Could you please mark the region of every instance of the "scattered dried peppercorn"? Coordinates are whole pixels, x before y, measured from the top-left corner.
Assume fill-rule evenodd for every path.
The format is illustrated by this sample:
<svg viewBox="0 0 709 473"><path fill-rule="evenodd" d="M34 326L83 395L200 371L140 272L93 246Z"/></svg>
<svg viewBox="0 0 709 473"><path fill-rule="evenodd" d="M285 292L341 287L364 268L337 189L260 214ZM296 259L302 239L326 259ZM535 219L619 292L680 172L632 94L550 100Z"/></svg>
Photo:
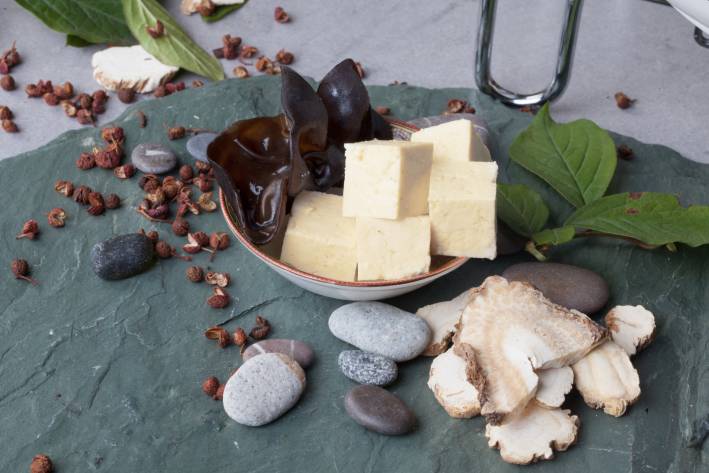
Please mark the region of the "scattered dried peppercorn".
<svg viewBox="0 0 709 473"><path fill-rule="evenodd" d="M233 69L233 73L235 77L240 78L248 78L250 75L246 67L242 66L237 66Z"/></svg>
<svg viewBox="0 0 709 473"><path fill-rule="evenodd" d="M121 146L116 143L115 145L111 145L101 150L95 151L94 156L95 162L98 167L105 169L113 169L120 165L120 162L123 156L123 151Z"/></svg>
<svg viewBox="0 0 709 473"><path fill-rule="evenodd" d="M34 456L29 469L30 473L52 473L54 470L53 464L50 458L46 455L42 454L39 454Z"/></svg>
<svg viewBox="0 0 709 473"><path fill-rule="evenodd" d="M180 139L184 137L186 133L186 131L185 127L181 126L177 126L175 127L170 127L168 130L168 139L173 140Z"/></svg>
<svg viewBox="0 0 709 473"><path fill-rule="evenodd" d="M217 205L212 199L211 201L212 196L212 192L206 192L201 195L198 199L197 203L201 209L207 212L212 212L217 209Z"/></svg>
<svg viewBox="0 0 709 473"><path fill-rule="evenodd" d="M197 244L198 244L203 247L209 245L209 240L210 242L209 236L204 232L200 231L192 233L192 236Z"/></svg>
<svg viewBox="0 0 709 473"><path fill-rule="evenodd" d="M72 83L67 81L64 84L55 86L53 90L54 94L60 99L70 99L74 97L74 88Z"/></svg>
<svg viewBox="0 0 709 473"><path fill-rule="evenodd" d="M248 340L247 335L243 328L239 327L235 330L235 331L233 335L233 343L238 346L243 348L246 344Z"/></svg>
<svg viewBox="0 0 709 473"><path fill-rule="evenodd" d="M204 272L202 268L198 266L190 266L186 271L186 278L192 282L201 282L204 278Z"/></svg>
<svg viewBox="0 0 709 473"><path fill-rule="evenodd" d="M165 259L171 258L173 256L174 250L168 243L163 240L158 240L155 245L156 252L160 258Z"/></svg>
<svg viewBox="0 0 709 473"><path fill-rule="evenodd" d="M196 79L192 81L191 86L193 88L200 88L204 86L204 82L202 80Z"/></svg>
<svg viewBox="0 0 709 473"><path fill-rule="evenodd" d="M43 99L46 104L50 106L57 106L59 103L59 99L54 93L50 92L43 94Z"/></svg>
<svg viewBox="0 0 709 473"><path fill-rule="evenodd" d="M121 102L127 104L135 102L135 90L131 88L121 88L118 92L118 97Z"/></svg>
<svg viewBox="0 0 709 473"><path fill-rule="evenodd" d="M178 216L173 222L171 226L174 234L178 236L186 236L189 232L190 226L188 222L184 219Z"/></svg>
<svg viewBox="0 0 709 473"><path fill-rule="evenodd" d="M115 176L120 179L128 179L135 175L135 167L132 163L128 163L117 167L113 170Z"/></svg>
<svg viewBox="0 0 709 473"><path fill-rule="evenodd" d="M282 7L278 6L274 8L274 18L276 22L281 23L286 23L290 21L290 18L288 14Z"/></svg>
<svg viewBox="0 0 709 473"><path fill-rule="evenodd" d="M635 157L634 152L629 146L625 144L622 144L618 146L617 150L617 154L620 159L627 160L629 161L634 159Z"/></svg>
<svg viewBox="0 0 709 473"><path fill-rule="evenodd" d="M14 78L10 75L6 75L1 78L0 79L0 86L3 90L8 91L12 91L16 89L16 84Z"/></svg>
<svg viewBox="0 0 709 473"><path fill-rule="evenodd" d="M75 163L77 168L83 170L87 170L92 168L96 166L95 159L93 153L82 152L78 158Z"/></svg>
<svg viewBox="0 0 709 473"><path fill-rule="evenodd" d="M64 227L66 218L66 214L63 208L53 208L47 215L48 222L51 227L59 228Z"/></svg>
<svg viewBox="0 0 709 473"><path fill-rule="evenodd" d="M165 28L163 23L159 20L157 20L155 25L151 26L146 26L146 31L153 39L157 39L165 35Z"/></svg>
<svg viewBox="0 0 709 473"><path fill-rule="evenodd" d="M93 191L89 186L81 185L75 189L73 196L75 202L81 205L87 205L89 202L89 196Z"/></svg>
<svg viewBox="0 0 709 473"><path fill-rule="evenodd" d="M97 216L102 215L105 211L105 203L103 197L100 193L96 192L91 192L88 196L88 203L89 207L87 210L89 214L93 216Z"/></svg>
<svg viewBox="0 0 709 473"><path fill-rule="evenodd" d="M178 173L181 180L186 182L191 180L193 178L194 174L193 168L190 165L186 164L181 166Z"/></svg>
<svg viewBox="0 0 709 473"><path fill-rule="evenodd" d="M375 111L379 114L384 116L392 114L391 113L391 111L389 107L381 106L377 106L375 109Z"/></svg>
<svg viewBox="0 0 709 473"><path fill-rule="evenodd" d="M290 65L294 60L294 55L284 49L282 49L277 52L275 59L278 62L285 65Z"/></svg>
<svg viewBox="0 0 709 473"><path fill-rule="evenodd" d="M6 119L2 121L2 127L5 132L10 133L17 133L19 130L17 126L12 120Z"/></svg>
<svg viewBox="0 0 709 473"><path fill-rule="evenodd" d="M260 72L265 72L268 68L272 68L273 66L272 62L268 57L264 56L260 56L257 61L255 65L256 70Z"/></svg>
<svg viewBox="0 0 709 473"><path fill-rule="evenodd" d="M204 174L200 174L194 181L193 183L199 188L201 192L210 192L213 188L212 180Z"/></svg>
<svg viewBox="0 0 709 473"><path fill-rule="evenodd" d="M187 236L188 238L188 243L183 246L183 251L189 254L196 254L202 250L202 246L194 239L194 235L189 232Z"/></svg>
<svg viewBox="0 0 709 473"><path fill-rule="evenodd" d="M74 190L74 186L72 182L63 180L58 180L55 184L55 191L66 197L72 197Z"/></svg>
<svg viewBox="0 0 709 473"><path fill-rule="evenodd" d="M9 107L5 106L0 106L0 120L12 120L14 117L13 113Z"/></svg>
<svg viewBox="0 0 709 473"><path fill-rule="evenodd" d="M213 398L215 400L222 400L223 398L225 387L224 383L223 385L222 383L217 390Z"/></svg>
<svg viewBox="0 0 709 473"><path fill-rule="evenodd" d="M216 5L210 0L202 0L197 6L197 11L201 16L206 17L213 15L216 10Z"/></svg>
<svg viewBox="0 0 709 473"><path fill-rule="evenodd" d="M83 125L90 125L94 123L94 118L93 114L91 110L81 109L77 111L76 117L78 122Z"/></svg>
<svg viewBox="0 0 709 473"><path fill-rule="evenodd" d="M257 315L256 320L256 325L252 329L249 334L250 337L256 340L261 340L267 337L269 333L271 328L270 324L267 319Z"/></svg>
<svg viewBox="0 0 709 473"><path fill-rule="evenodd" d="M213 294L208 298L207 303L211 308L221 309L226 307L229 305L230 299L228 293L223 289L219 287L215 287L213 290Z"/></svg>
<svg viewBox="0 0 709 473"><path fill-rule="evenodd" d="M227 330L222 327L215 326L205 330L204 334L207 339L213 340L217 340L218 344L221 348L225 348L231 343L232 339Z"/></svg>
<svg viewBox="0 0 709 473"><path fill-rule="evenodd" d="M230 246L230 240L228 235L224 232L215 232L210 235L209 245L212 249L217 250L224 250Z"/></svg>
<svg viewBox="0 0 709 473"><path fill-rule="evenodd" d="M621 92L617 92L614 96L616 103L617 107L621 109L626 109L632 106L635 101L634 99L630 99L625 93Z"/></svg>
<svg viewBox="0 0 709 473"><path fill-rule="evenodd" d="M157 231L153 230L146 233L147 238L151 240L153 243L157 243L157 242L159 239L159 234Z"/></svg>
<svg viewBox="0 0 709 473"><path fill-rule="evenodd" d="M227 287L230 282L230 277L229 273L223 272L216 272L208 271L204 279L206 283L211 285L215 285L219 287Z"/></svg>
<svg viewBox="0 0 709 473"><path fill-rule="evenodd" d="M61 106L66 115L71 118L76 117L78 111L75 105L69 100L64 100L60 102Z"/></svg>
<svg viewBox="0 0 709 473"><path fill-rule="evenodd" d="M475 113L476 111L474 107L470 106L468 102L464 100L460 99L450 99L447 104L447 108L444 114L469 113Z"/></svg>
<svg viewBox="0 0 709 473"><path fill-rule="evenodd" d="M38 223L35 219L30 219L23 224L21 231L17 236L16 234L16 239L29 238L27 239L33 240L37 237L39 233L39 228Z"/></svg>
<svg viewBox="0 0 709 473"><path fill-rule="evenodd" d="M244 45L241 49L240 56L243 58L251 58L255 56L258 52L258 50L256 47L249 45Z"/></svg>
<svg viewBox="0 0 709 473"><path fill-rule="evenodd" d="M31 283L34 285L38 284L33 278L29 277L30 271L29 265L26 260L22 259L14 259L11 264L11 269L14 276L17 279L23 280Z"/></svg>
<svg viewBox="0 0 709 473"><path fill-rule="evenodd" d="M219 379L213 376L210 376L203 381L202 385L202 389L205 394L213 398L214 398L220 385Z"/></svg>
<svg viewBox="0 0 709 473"><path fill-rule="evenodd" d="M120 198L117 194L113 193L111 193L106 197L105 201L105 205L107 209L115 209L119 207L121 202Z"/></svg>

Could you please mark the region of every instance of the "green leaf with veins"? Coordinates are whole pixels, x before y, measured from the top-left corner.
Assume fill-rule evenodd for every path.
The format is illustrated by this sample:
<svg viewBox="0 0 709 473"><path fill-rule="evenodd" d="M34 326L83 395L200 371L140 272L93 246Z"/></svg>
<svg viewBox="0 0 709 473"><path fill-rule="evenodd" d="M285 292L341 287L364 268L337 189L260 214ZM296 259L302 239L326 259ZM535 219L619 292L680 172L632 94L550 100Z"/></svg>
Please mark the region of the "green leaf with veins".
<svg viewBox="0 0 709 473"><path fill-rule="evenodd" d="M572 240L575 236L576 232L574 226L569 225L558 228L548 229L536 233L532 235L532 239L536 245L557 245L565 243Z"/></svg>
<svg viewBox="0 0 709 473"><path fill-rule="evenodd" d="M155 0L123 0L123 10L128 26L143 48L163 63L179 67L214 80L220 80L224 78L224 73L220 62L194 42L163 7ZM155 26L159 19L165 27L165 32L163 36L153 39L146 31L147 26Z"/></svg>
<svg viewBox="0 0 709 473"><path fill-rule="evenodd" d="M497 190L496 209L498 217L514 231L519 234L528 237L542 229L548 218L549 214L549 210L542 198L537 192L526 186L521 184L509 184L497 183Z"/></svg>
<svg viewBox="0 0 709 473"><path fill-rule="evenodd" d="M135 40L124 19L121 0L15 0L19 5L29 11L49 27L57 31L78 37L90 43L129 44Z"/></svg>
<svg viewBox="0 0 709 473"><path fill-rule="evenodd" d="M73 47L80 48L87 47L93 44L78 36L73 35L67 33L65 45Z"/></svg>
<svg viewBox="0 0 709 473"><path fill-rule="evenodd" d="M555 123L549 113L549 106L545 103L528 128L518 135L510 147L509 151L511 159L546 182L574 206L579 207L597 200L604 195L616 169L617 159L615 145L608 133L589 120L579 120L563 124Z"/></svg>
<svg viewBox="0 0 709 473"><path fill-rule="evenodd" d="M229 14L239 9L245 5L248 0L244 0L244 2L240 4L224 5L218 6L213 14L208 16L202 16L203 20L208 23L212 23L218 21L222 19Z"/></svg>
<svg viewBox="0 0 709 473"><path fill-rule="evenodd" d="M564 224L571 225L580 230L633 239L649 245L663 245L671 243L683 243L693 247L709 244L709 206L697 205L682 207L675 195L649 192L609 195L574 212Z"/></svg>

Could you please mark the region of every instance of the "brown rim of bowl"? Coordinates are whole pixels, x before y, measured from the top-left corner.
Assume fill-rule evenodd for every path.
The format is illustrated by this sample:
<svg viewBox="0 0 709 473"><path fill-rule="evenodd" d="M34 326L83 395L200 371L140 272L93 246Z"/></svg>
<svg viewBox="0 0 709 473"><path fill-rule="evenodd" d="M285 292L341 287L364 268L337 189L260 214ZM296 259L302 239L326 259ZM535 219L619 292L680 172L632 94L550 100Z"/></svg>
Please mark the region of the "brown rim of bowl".
<svg viewBox="0 0 709 473"><path fill-rule="evenodd" d="M317 282L346 287L380 287L393 286L416 282L458 268L469 259L465 257L454 257L434 270L411 277L393 280L357 281L343 281L320 276L302 271L288 265L277 259L263 253L257 246L252 243L240 232L231 215L223 192L219 187L219 201L223 216L229 228L243 246L260 259L290 273ZM412 132L418 131L418 127L404 121L396 119L386 119L391 125Z"/></svg>

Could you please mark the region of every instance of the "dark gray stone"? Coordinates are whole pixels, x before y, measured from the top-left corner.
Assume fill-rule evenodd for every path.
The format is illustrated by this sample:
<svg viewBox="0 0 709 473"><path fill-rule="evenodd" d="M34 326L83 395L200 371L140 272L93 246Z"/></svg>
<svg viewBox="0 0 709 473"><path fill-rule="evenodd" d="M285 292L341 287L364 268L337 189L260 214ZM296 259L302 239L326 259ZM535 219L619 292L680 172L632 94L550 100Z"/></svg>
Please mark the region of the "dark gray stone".
<svg viewBox="0 0 709 473"><path fill-rule="evenodd" d="M171 149L161 144L142 143L136 146L133 150L131 156L132 163L140 170L145 173L160 174L166 173L173 169L177 163L177 158Z"/></svg>
<svg viewBox="0 0 709 473"><path fill-rule="evenodd" d="M186 146L187 151L193 156L195 160L208 162L207 153L207 147L218 135L215 133L201 133L194 136L187 141Z"/></svg>
<svg viewBox="0 0 709 473"><path fill-rule="evenodd" d="M410 432L416 427L416 418L412 410L400 399L381 387L370 385L361 385L353 388L345 395L345 408L349 416L356 422L369 430L386 435L402 435Z"/></svg>
<svg viewBox="0 0 709 473"><path fill-rule="evenodd" d="M266 353L281 353L288 356L296 361L303 368L308 368L312 363L314 359L314 353L309 345L301 341L286 339L267 339L251 345L243 352L242 359L245 361L258 355Z"/></svg>
<svg viewBox="0 0 709 473"><path fill-rule="evenodd" d="M609 296L609 287L605 280L598 274L590 270L575 266L557 263L530 262L517 264L509 267L501 274L508 280L523 281L528 282L537 288L549 299L556 304L588 314L595 313L607 303Z"/></svg>
<svg viewBox="0 0 709 473"><path fill-rule="evenodd" d="M305 374L299 364L289 357L280 353L266 353L254 357L245 362L227 382L225 387L223 399L223 407L229 417L241 424L249 426L259 426L267 424L277 419L297 403L305 387Z"/></svg>
<svg viewBox="0 0 709 473"><path fill-rule="evenodd" d="M338 338L357 347L362 350L379 354L392 359L397 362L410 360L418 356L427 347L431 334L430 329L427 323L418 316L381 302L355 302L340 307L331 314L328 323L330 331Z"/></svg>
<svg viewBox="0 0 709 473"><path fill-rule="evenodd" d="M361 384L368 384L381 386L385 386L392 383L396 380L398 373L398 367L394 361L384 356L368 352L357 350L349 350L341 352L338 358L338 364L343 374L347 377Z"/></svg>
<svg viewBox="0 0 709 473"><path fill-rule="evenodd" d="M91 259L94 272L103 279L110 280L117 280L127 278L141 273L148 269L154 262L154 247L152 241L142 234L132 233L115 237L96 244L91 251Z"/></svg>

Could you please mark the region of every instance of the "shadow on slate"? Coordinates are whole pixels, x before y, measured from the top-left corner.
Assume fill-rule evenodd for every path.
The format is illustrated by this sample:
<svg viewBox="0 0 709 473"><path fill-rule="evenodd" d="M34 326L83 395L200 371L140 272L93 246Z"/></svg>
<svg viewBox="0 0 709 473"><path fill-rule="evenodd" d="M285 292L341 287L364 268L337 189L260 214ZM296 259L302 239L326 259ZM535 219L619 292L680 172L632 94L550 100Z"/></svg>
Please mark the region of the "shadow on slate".
<svg viewBox="0 0 709 473"><path fill-rule="evenodd" d="M48 453L60 471L134 472L139 471L256 471L283 472L327 471L448 472L519 472L486 446L483 421L449 419L426 386L430 358L402 364L399 378L390 388L416 412L419 427L404 437L385 437L365 431L345 415L342 398L353 384L338 371L337 354L348 347L328 333L327 317L341 302L307 293L285 281L236 244L215 259L210 268L231 272L233 303L226 311L206 308L209 286L189 283L183 275L188 263L175 259L160 261L144 275L110 283L97 278L91 269L89 254L92 244L116 234L157 228L173 246L181 241L165 226L148 223L134 211L141 197L136 178L122 182L104 170L79 171L73 164L79 153L100 142L99 127L66 133L40 149L0 162L0 261L5 269L0 282L0 471L24 471L35 453ZM643 394L626 416L617 419L587 408L576 394L567 406L582 419L579 443L554 459L529 467L528 471L561 472L700 472L709 469L709 443L700 450L684 447L694 420L709 411L709 285L709 248L645 251L613 240L592 240L568 244L554 251L552 260L585 266L602 274L611 283L611 304L643 304L657 315L658 334L654 343L636 358ZM224 321L230 331L240 325L249 330L257 313L273 322L273 337L302 339L315 347L316 361L307 372L307 388L297 407L275 423L261 428L246 428L229 420L218 404L200 392L201 381L210 374L225 379L240 362L237 348L219 349L201 335L205 328ZM233 80L134 105L114 123L126 129L128 151L141 142L162 142L174 150L182 162L190 162L184 140L167 141L165 124L220 130L235 120L279 112L279 78L259 77L246 80ZM571 209L532 175L509 162L506 150L516 134L530 123L530 115L507 109L470 89L431 90L405 86L370 87L373 105L390 106L395 115L404 119L441 113L450 98L468 99L488 122L496 142L492 151L500 165L502 181L526 183L540 191L557 216ZM680 192L683 202L708 203L709 167L691 162L669 149L614 135L616 142L630 144L638 158L620 162L611 190ZM407 310L452 297L527 256L519 255L493 261L472 261L458 271L417 292L391 301ZM96 218L52 189L56 179L65 179L123 197L123 207ZM17 256L28 260L40 285L36 287L12 279L8 263ZM28 217L43 222L39 241L15 240L14 235ZM195 230L226 230L219 212L189 218ZM65 208L69 216L65 229L49 228L43 215L56 205ZM134 112L141 109L149 119L146 129L139 128ZM207 254L196 256L194 264L207 265Z"/></svg>

